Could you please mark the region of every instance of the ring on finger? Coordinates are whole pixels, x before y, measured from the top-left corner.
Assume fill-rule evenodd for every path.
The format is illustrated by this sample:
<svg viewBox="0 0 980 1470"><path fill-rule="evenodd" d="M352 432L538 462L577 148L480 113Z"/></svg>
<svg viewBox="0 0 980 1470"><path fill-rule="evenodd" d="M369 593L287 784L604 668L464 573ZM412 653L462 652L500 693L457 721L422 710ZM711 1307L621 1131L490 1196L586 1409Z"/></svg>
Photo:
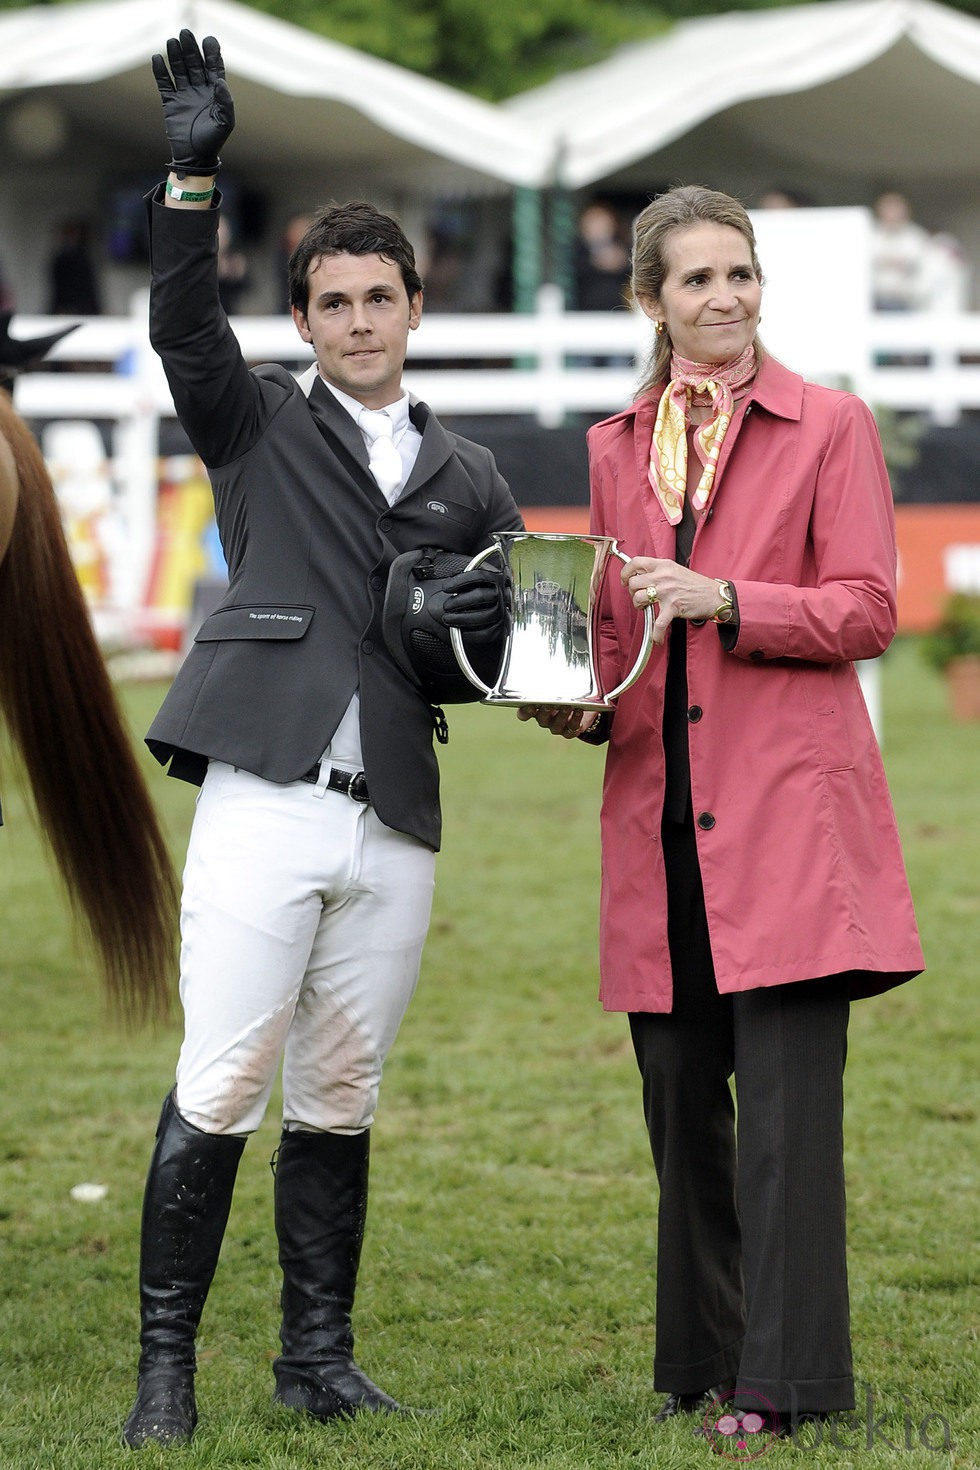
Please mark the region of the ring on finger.
<svg viewBox="0 0 980 1470"><path fill-rule="evenodd" d="M658 601L658 597L656 587L651 585L646 588L646 598L648 606L652 606Z"/></svg>

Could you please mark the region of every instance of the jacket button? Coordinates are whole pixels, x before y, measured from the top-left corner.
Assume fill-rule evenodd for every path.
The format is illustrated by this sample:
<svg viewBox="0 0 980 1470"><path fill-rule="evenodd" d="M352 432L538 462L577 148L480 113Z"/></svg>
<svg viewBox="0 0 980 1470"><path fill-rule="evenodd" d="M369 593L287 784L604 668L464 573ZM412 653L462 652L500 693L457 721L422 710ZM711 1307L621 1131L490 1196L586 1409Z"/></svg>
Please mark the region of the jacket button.
<svg viewBox="0 0 980 1470"><path fill-rule="evenodd" d="M370 577L369 581L369 585L372 590L380 590L384 585L384 579L380 576L375 574Z"/></svg>
<svg viewBox="0 0 980 1470"><path fill-rule="evenodd" d="M363 652L369 655L373 653L375 645L371 639L365 639L362 643L361 647Z"/></svg>
<svg viewBox="0 0 980 1470"><path fill-rule="evenodd" d="M716 819L712 813L708 812L703 812L698 815L697 822L699 827L703 830L710 830L714 827Z"/></svg>
<svg viewBox="0 0 980 1470"><path fill-rule="evenodd" d="M751 660L760 661L765 658L765 652L761 649L756 649L751 651L749 656Z"/></svg>
<svg viewBox="0 0 980 1470"><path fill-rule="evenodd" d="M387 516L383 516L378 522L379 528L383 531L388 531L391 527L392 523L391 518Z"/></svg>
<svg viewBox="0 0 980 1470"><path fill-rule="evenodd" d="M701 720L703 713L702 708L696 704L690 706L687 712L687 717L690 722L695 723Z"/></svg>

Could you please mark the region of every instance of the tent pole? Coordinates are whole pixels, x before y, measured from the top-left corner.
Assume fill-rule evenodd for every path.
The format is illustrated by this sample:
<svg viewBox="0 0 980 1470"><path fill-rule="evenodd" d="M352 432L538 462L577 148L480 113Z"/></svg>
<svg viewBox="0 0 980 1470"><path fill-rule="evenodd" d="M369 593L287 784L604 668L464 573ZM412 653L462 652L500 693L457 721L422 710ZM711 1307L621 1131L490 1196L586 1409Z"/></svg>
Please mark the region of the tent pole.
<svg viewBox="0 0 980 1470"><path fill-rule="evenodd" d="M575 210L572 196L569 190L557 184L549 193L548 229L548 252L547 271L548 279L561 289L566 310L574 307L574 285L573 254L575 234Z"/></svg>
<svg viewBox="0 0 980 1470"><path fill-rule="evenodd" d="M528 314L535 312L538 289L542 279L542 198L540 190L519 185L514 192L512 217L513 229L512 279L513 287L513 307L516 312Z"/></svg>

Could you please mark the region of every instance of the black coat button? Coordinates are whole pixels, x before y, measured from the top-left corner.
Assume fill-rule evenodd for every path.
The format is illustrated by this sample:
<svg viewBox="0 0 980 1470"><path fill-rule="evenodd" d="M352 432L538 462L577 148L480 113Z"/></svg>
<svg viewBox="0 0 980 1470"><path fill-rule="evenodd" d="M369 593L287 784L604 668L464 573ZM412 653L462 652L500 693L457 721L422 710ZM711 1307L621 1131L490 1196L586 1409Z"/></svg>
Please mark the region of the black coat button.
<svg viewBox="0 0 980 1470"><path fill-rule="evenodd" d="M703 812L698 815L697 822L699 827L703 830L710 830L714 827L716 819L712 813L708 812Z"/></svg>
<svg viewBox="0 0 980 1470"><path fill-rule="evenodd" d="M374 645L373 641L369 639L365 639L362 643L361 648L363 653L369 655L374 652Z"/></svg>
<svg viewBox="0 0 980 1470"><path fill-rule="evenodd" d="M765 652L761 649L756 649L751 651L749 656L751 660L760 661L765 658Z"/></svg>
<svg viewBox="0 0 980 1470"><path fill-rule="evenodd" d="M695 723L701 720L703 713L702 708L697 705L691 705L687 712L687 717L690 722Z"/></svg>
<svg viewBox="0 0 980 1470"><path fill-rule="evenodd" d="M379 521L378 525L380 530L387 531L391 529L392 524L391 517L383 516Z"/></svg>
<svg viewBox="0 0 980 1470"><path fill-rule="evenodd" d="M384 579L380 576L375 574L370 577L369 581L369 585L372 590L380 590L385 586Z"/></svg>

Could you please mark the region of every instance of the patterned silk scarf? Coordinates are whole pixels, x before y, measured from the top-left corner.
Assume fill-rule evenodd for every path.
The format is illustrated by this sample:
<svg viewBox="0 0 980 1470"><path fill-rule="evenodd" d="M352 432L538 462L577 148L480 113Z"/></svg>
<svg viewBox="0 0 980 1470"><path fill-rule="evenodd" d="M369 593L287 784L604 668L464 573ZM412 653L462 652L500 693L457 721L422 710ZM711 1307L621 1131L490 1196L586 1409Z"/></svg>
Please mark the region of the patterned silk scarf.
<svg viewBox="0 0 980 1470"><path fill-rule="evenodd" d="M731 420L735 392L749 383L756 374L755 352L751 343L739 357L719 365L695 363L673 353L671 359L671 378L660 400L652 437L648 474L650 482L670 523L676 525L681 522L688 475L687 431L691 407L711 405L713 415L697 428L694 438L695 448L704 469L692 497L692 505L700 512L707 504L713 487L719 454Z"/></svg>

